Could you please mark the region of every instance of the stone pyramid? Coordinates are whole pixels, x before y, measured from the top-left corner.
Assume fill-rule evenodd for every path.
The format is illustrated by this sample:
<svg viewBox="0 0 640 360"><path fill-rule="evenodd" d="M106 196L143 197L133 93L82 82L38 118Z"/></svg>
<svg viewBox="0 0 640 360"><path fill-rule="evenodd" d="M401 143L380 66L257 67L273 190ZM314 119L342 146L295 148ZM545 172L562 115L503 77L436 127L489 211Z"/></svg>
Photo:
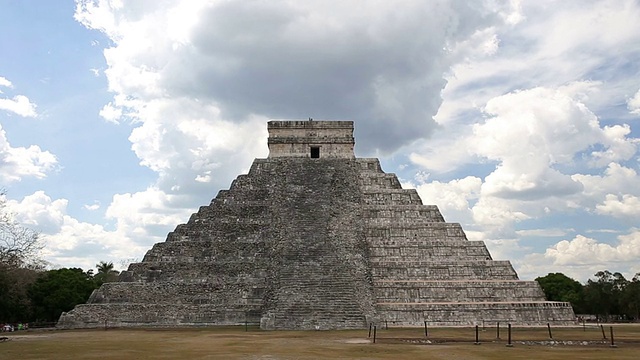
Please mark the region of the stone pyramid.
<svg viewBox="0 0 640 360"><path fill-rule="evenodd" d="M424 205L414 189L402 189L396 175L382 172L378 159L354 156L353 121L269 121L269 158L255 160L248 174L238 176L227 190L222 190L208 206L203 206L188 221L169 233L165 242L155 244L140 263L131 264L121 275L118 282L104 284L92 294L88 302L61 316L57 326L63 328L234 325L259 322L263 329L332 329L365 328L369 323L386 321L397 326L421 326L425 320L430 324L451 326L501 322L524 325L573 323L575 316L569 303L545 301L543 292L535 281L520 281L510 262L493 260L482 241L469 241L459 224L445 222L436 205Z"/></svg>

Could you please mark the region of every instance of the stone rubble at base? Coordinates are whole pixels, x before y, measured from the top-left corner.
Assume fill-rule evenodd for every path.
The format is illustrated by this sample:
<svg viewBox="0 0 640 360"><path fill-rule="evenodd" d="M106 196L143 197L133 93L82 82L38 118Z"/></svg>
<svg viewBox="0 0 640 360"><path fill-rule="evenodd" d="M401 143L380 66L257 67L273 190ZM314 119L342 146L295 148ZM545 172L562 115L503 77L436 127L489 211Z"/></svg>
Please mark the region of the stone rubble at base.
<svg viewBox="0 0 640 360"><path fill-rule="evenodd" d="M131 264L121 275L118 282L104 284L92 294L88 302L62 315L58 323L59 328L208 326L259 323L263 329L335 329L366 328L371 323L386 322L395 326L420 326L424 324L448 326L505 323L517 325L572 325L576 319L569 303L545 301L543 292L535 281L520 281L510 262L493 260L483 241L469 241L459 224L446 222L435 205L424 205L415 189L402 189L396 175L383 172L377 159L354 157L353 121L269 121L269 155L267 159L255 159L248 174L238 176L227 190L221 190L208 206L203 206L188 221L169 233L165 242L155 244L140 263Z"/></svg>

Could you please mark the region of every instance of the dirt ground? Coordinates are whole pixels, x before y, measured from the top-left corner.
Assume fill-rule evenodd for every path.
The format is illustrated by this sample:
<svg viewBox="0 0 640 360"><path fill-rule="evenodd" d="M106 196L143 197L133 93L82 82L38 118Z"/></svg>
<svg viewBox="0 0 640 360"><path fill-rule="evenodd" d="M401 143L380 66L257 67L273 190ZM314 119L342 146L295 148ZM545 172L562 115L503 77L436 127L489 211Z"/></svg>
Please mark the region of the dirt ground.
<svg viewBox="0 0 640 360"><path fill-rule="evenodd" d="M0 343L0 359L266 359L447 359L636 359L640 358L640 326L614 325L615 348L610 346L610 330L606 326L604 340L601 327L589 326L585 328L553 328L551 340L547 328L514 328L512 334L512 347L507 346L507 327L501 328L498 340L496 328L479 329L479 345L475 345L475 328L430 328L426 338L423 328L404 328L376 329L376 344L367 330L327 331L262 331L254 327L222 327L194 329L124 329L27 331L1 334L9 339Z"/></svg>

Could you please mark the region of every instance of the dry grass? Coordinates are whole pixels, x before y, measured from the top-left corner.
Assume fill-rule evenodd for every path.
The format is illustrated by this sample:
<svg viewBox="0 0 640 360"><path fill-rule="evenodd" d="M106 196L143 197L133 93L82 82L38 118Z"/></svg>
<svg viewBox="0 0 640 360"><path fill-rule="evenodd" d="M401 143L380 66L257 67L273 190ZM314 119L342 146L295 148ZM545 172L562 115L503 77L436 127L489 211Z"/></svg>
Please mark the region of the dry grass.
<svg viewBox="0 0 640 360"><path fill-rule="evenodd" d="M582 328L552 328L554 340L579 342L590 341L589 345L549 345L547 328L513 328L514 347L506 347L506 328L501 329L501 340L496 340L495 328L480 332L481 346L474 345L475 333L473 328L429 328L430 345L425 342L424 328L378 330L376 344L372 344L367 330L349 331L284 331L266 332L251 327L247 333L243 327L229 327L198 329L142 329L128 330L120 329L81 331L38 331L4 334L11 340L0 343L0 359L15 359L255 359L447 359L637 359L640 352L640 326L614 326L618 348L610 348L608 340L603 342L600 328L588 327L584 332ZM526 339L545 343L522 343Z"/></svg>

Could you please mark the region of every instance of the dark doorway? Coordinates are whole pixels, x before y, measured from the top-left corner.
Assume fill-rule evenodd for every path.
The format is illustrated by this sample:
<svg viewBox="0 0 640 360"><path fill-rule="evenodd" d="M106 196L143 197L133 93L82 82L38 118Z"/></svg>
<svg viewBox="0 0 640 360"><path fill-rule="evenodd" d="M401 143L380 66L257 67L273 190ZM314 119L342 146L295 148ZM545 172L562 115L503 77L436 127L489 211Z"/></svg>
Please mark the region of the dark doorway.
<svg viewBox="0 0 640 360"><path fill-rule="evenodd" d="M320 148L318 147L311 147L311 154L310 152L311 158L319 158L320 156Z"/></svg>

